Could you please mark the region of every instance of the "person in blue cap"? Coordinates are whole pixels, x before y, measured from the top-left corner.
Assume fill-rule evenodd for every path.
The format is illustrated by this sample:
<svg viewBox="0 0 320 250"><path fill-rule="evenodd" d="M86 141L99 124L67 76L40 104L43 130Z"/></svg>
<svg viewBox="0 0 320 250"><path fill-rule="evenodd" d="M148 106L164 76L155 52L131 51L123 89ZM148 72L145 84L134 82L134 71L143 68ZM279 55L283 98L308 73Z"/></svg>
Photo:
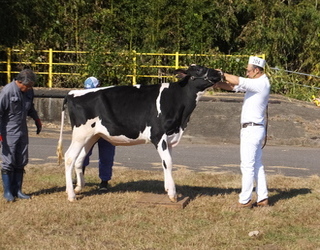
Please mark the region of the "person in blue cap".
<svg viewBox="0 0 320 250"><path fill-rule="evenodd" d="M108 188L108 181L111 180L112 174L112 168L114 160L115 150L115 146L114 146L110 143L102 138L100 138L97 143L98 143L99 161L99 177L101 180L100 186L99 187L99 191L103 192L107 192ZM99 86L99 82L97 78L93 77L90 77L85 80L84 84L84 88L87 89L95 88ZM91 149L85 158L83 164L83 174L85 171L86 166L88 166L90 161L90 157L92 153L92 149Z"/></svg>

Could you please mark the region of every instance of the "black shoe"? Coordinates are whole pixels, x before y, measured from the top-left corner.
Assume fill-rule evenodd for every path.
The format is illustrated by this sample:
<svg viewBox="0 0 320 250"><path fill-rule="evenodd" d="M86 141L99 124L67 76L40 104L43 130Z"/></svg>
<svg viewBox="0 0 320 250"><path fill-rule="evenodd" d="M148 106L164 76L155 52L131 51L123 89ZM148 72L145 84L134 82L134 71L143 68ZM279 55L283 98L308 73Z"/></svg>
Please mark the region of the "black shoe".
<svg viewBox="0 0 320 250"><path fill-rule="evenodd" d="M100 185L99 186L99 191L102 192L107 192L108 190L108 181L101 181Z"/></svg>

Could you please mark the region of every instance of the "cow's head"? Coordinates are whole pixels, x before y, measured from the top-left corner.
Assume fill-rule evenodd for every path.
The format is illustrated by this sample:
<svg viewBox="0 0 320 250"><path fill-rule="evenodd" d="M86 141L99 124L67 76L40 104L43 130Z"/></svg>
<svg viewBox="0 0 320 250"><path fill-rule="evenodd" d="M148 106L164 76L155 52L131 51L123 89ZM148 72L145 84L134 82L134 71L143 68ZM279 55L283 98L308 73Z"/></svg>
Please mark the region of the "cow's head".
<svg viewBox="0 0 320 250"><path fill-rule="evenodd" d="M203 66L197 65L191 65L186 72L189 77L190 75L189 81L201 80L203 81L200 81L204 83L202 87L204 89L212 86L216 83L223 80L223 77L221 71L208 68Z"/></svg>

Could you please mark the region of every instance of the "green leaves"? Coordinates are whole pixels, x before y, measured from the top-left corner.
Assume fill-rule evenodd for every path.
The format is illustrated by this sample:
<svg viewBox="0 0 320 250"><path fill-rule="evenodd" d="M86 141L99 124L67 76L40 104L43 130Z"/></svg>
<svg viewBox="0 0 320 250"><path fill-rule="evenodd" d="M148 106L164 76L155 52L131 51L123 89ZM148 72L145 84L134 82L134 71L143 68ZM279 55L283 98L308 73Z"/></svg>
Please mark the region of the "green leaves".
<svg viewBox="0 0 320 250"><path fill-rule="evenodd" d="M35 49L44 49L90 51L88 57L77 58L77 62L89 65L81 69L81 75L92 74L107 80L106 65L129 65L122 57L112 56L105 54L126 51L148 52L187 53L191 55L200 53L207 54L213 54L217 57L202 58L192 56L181 63L194 60L207 65L216 65L235 74L242 74L242 57L240 65L236 60L225 59L222 55L229 54L266 54L267 63L271 66L279 66L280 68L319 75L320 71L320 4L313 0L282 1L276 0L263 1L259 0L229 0L213 1L205 0L201 1L191 0L108 0L104 1L88 0L53 0L49 3L41 0L17 0L2 2L0 10L0 46L18 48L28 47L32 43ZM113 73L112 79L117 75Z"/></svg>

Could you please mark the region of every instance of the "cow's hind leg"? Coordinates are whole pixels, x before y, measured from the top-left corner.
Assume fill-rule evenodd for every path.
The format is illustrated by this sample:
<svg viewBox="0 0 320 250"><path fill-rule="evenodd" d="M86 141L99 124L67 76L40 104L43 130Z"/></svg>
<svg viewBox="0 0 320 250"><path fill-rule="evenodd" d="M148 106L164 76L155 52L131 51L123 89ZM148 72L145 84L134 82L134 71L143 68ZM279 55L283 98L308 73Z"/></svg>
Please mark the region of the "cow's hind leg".
<svg viewBox="0 0 320 250"><path fill-rule="evenodd" d="M95 136L89 139L85 144L76 160L75 164L75 168L77 179L75 190L74 190L76 194L79 194L84 187L85 185L85 183L83 171L83 163L86 156L96 142L99 138L98 136Z"/></svg>
<svg viewBox="0 0 320 250"><path fill-rule="evenodd" d="M76 194L79 194L84 186L85 186L85 182L83 172L83 164L84 158L85 158L87 153L86 152L85 148L83 148L80 153L75 163L75 170L77 179L76 186L74 190Z"/></svg>
<svg viewBox="0 0 320 250"><path fill-rule="evenodd" d="M81 144L72 142L65 154L65 169L66 187L66 191L68 196L68 200L71 201L75 201L76 199L75 193L73 189L72 177L73 169L74 166L77 158L82 148L82 146Z"/></svg>
<svg viewBox="0 0 320 250"><path fill-rule="evenodd" d="M173 167L171 152L171 146L169 145L168 144L166 139L161 139L158 145L157 146L157 150L162 160L162 165L164 172L164 185L165 189L167 192L170 200L174 202L177 202L177 197L175 184L172 175L172 165Z"/></svg>

